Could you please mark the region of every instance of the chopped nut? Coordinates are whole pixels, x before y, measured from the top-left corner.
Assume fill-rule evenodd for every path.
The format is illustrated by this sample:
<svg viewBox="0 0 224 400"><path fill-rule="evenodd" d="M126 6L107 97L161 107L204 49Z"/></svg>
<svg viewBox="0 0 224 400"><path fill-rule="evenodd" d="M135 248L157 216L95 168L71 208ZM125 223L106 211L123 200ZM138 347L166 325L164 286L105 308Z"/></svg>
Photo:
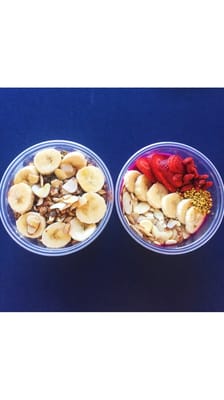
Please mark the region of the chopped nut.
<svg viewBox="0 0 224 400"><path fill-rule="evenodd" d="M39 209L39 211L40 215L44 216L47 212L48 210L46 206L41 206Z"/></svg>
<svg viewBox="0 0 224 400"><path fill-rule="evenodd" d="M52 187L51 186L50 193L51 196L56 196L58 193L58 188Z"/></svg>
<svg viewBox="0 0 224 400"><path fill-rule="evenodd" d="M60 188L62 184L62 181L58 179L53 179L51 182L51 186L53 186L55 188Z"/></svg>

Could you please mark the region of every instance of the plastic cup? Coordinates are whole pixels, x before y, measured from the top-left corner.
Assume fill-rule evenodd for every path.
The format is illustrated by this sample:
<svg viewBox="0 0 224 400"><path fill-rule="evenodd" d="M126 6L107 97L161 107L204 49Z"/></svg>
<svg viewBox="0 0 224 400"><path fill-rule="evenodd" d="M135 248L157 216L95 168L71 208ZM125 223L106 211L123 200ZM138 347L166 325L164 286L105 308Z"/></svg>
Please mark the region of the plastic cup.
<svg viewBox="0 0 224 400"><path fill-rule="evenodd" d="M10 164L3 175L0 185L0 215L3 225L10 236L16 243L25 249L39 255L50 256L62 256L74 253L83 249L95 240L102 232L106 226L110 218L112 211L114 199L114 191L112 179L108 169L100 157L87 147L75 142L64 140L51 140L36 144L28 148L18 155ZM69 244L65 247L57 249L48 248L43 245L37 240L24 237L17 231L15 217L8 203L7 196L9 190L16 172L20 169L28 164L34 157L37 152L46 148L54 148L60 150L64 150L69 152L77 150L81 151L86 157L90 161L97 166L103 171L108 194L107 199L107 209L105 215L99 223L96 230L94 232L87 240L73 244Z"/></svg>
<svg viewBox="0 0 224 400"><path fill-rule="evenodd" d="M224 214L224 187L222 179L219 173L214 165L206 156L196 149L190 146L181 143L171 142L161 142L149 145L139 150L129 158L122 168L116 182L115 193L115 203L118 216L124 228L131 237L138 243L147 249L165 255L176 255L188 253L198 249L209 241L214 235L218 229L222 221ZM194 160L198 168L199 173L204 174L209 174L209 180L213 180L213 185L209 190L212 196L213 201L213 205L211 212L196 233L192 234L189 238L180 243L173 245L157 245L150 242L141 237L137 232L135 232L127 222L124 216L122 209L120 196L123 183L123 178L126 172L133 167L136 160L140 157L151 154L157 152L175 154L179 155L184 158L191 156Z"/></svg>

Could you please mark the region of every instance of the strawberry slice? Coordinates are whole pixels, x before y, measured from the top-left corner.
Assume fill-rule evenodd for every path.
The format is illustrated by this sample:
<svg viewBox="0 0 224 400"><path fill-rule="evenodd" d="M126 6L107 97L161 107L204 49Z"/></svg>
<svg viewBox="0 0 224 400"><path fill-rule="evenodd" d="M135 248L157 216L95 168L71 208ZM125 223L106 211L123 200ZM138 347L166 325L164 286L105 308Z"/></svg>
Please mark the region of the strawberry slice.
<svg viewBox="0 0 224 400"><path fill-rule="evenodd" d="M171 176L173 176L174 175L170 173L167 160L168 160L169 156L160 153L156 153L152 155L151 160L151 165L152 171L155 177L157 178L158 182L162 183L170 192L174 192L177 190L176 189L172 183L170 183Z"/></svg>
<svg viewBox="0 0 224 400"><path fill-rule="evenodd" d="M149 161L146 157L142 157L136 160L136 165L137 169L141 172L148 178L151 183L154 183L156 180L153 174L150 166Z"/></svg>
<svg viewBox="0 0 224 400"><path fill-rule="evenodd" d="M183 174L185 170L182 158L180 156L176 155L170 155L168 161L168 166L171 172L176 173L178 173Z"/></svg>
<svg viewBox="0 0 224 400"><path fill-rule="evenodd" d="M191 157L185 157L187 158L183 159L183 164L186 165L190 163L190 165L193 161L193 158Z"/></svg>
<svg viewBox="0 0 224 400"><path fill-rule="evenodd" d="M172 177L172 181L173 185L177 188L182 186L183 184L183 175L181 174L174 174Z"/></svg>

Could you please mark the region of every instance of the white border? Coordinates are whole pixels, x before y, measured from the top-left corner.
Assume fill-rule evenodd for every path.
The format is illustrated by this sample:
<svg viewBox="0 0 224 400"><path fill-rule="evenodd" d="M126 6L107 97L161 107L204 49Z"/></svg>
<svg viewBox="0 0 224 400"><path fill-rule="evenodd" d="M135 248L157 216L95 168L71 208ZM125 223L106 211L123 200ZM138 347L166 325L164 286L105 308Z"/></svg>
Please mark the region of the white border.
<svg viewBox="0 0 224 400"><path fill-rule="evenodd" d="M57 1L41 0L36 4L27 0L15 1L10 0L1 5L0 24L1 50L0 75L0 87L75 87L105 87L143 87L224 86L223 61L223 14L220 1L207 2L190 0L186 3L178 1L115 1L111 3L103 1ZM223 315L217 314L136 314L103 315L51 314L2 314L0 329L0 395L4 400L87 399L107 400L158 399L174 400L215 399L223 399L222 375L223 345Z"/></svg>

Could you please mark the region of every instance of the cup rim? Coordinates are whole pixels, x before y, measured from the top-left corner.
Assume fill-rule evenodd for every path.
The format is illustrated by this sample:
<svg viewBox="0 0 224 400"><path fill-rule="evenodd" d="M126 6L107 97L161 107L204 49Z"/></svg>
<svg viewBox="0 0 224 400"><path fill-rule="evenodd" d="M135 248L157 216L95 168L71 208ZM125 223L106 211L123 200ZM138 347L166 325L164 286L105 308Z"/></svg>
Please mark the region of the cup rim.
<svg viewBox="0 0 224 400"><path fill-rule="evenodd" d="M220 226L224 216L224 185L221 176L213 163L201 152L193 147L183 143L170 141L164 141L162 142L158 142L142 147L129 157L121 169L115 185L115 206L119 219L127 233L138 243L147 249L163 255L182 255L197 250L208 242L214 235ZM175 248L171 246L160 246L147 242L138 235L134 230L130 228L125 220L121 207L120 200L120 191L124 174L133 162L140 156L153 150L161 149L168 146L181 150L189 151L190 152L204 161L208 165L208 169L211 169L218 182L218 188L221 200L215 222L209 230L208 230L197 240L178 248Z"/></svg>
<svg viewBox="0 0 224 400"><path fill-rule="evenodd" d="M40 142L26 148L13 159L5 170L0 183L0 217L3 225L6 231L13 240L19 245L28 251L29 251L38 255L49 256L61 256L73 254L83 249L93 242L103 231L110 219L114 204L114 186L112 178L108 168L102 159L93 151L89 148L79 143L68 140L60 139L50 140ZM27 243L26 239L19 235L16 230L12 230L8 223L7 213L4 212L5 207L7 207L5 192L7 186L13 175L14 174L19 163L23 162L30 154L45 148L56 146L58 147L63 145L72 147L76 150L80 150L88 157L93 160L102 170L105 175L106 181L108 185L108 189L111 195L107 205L106 213L95 231L87 240L65 247L57 249L53 249L45 247L41 247L31 241Z"/></svg>

